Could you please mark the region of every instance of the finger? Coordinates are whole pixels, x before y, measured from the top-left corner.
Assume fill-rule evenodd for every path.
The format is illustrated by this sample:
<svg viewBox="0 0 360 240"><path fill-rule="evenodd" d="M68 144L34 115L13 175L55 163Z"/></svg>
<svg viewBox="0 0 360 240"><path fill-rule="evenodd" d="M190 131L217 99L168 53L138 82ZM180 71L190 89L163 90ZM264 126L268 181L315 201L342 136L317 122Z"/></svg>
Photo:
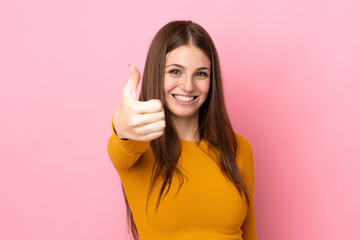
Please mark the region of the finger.
<svg viewBox="0 0 360 240"><path fill-rule="evenodd" d="M138 85L140 81L140 73L136 66L130 65L129 66L130 76L128 81L124 88L123 93L124 97L128 98L126 99L137 100L136 94L136 90Z"/></svg>
<svg viewBox="0 0 360 240"><path fill-rule="evenodd" d="M144 101L137 101L133 103L132 108L133 111L140 114L153 113L163 111L163 108L161 103L160 100L156 99L150 99L152 100Z"/></svg>
<svg viewBox="0 0 360 240"><path fill-rule="evenodd" d="M139 114L136 116L136 121L135 126L141 126L156 122L163 120L165 120L165 115L164 111L160 111L160 112L151 113Z"/></svg>
<svg viewBox="0 0 360 240"><path fill-rule="evenodd" d="M164 129L159 131L153 132L152 132L148 134L141 138L141 141L150 141L160 137L164 134Z"/></svg>
<svg viewBox="0 0 360 240"><path fill-rule="evenodd" d="M156 122L155 122L144 125L139 127L135 130L137 134L146 135L150 133L160 131L164 129L165 129L166 125L165 120L161 120Z"/></svg>

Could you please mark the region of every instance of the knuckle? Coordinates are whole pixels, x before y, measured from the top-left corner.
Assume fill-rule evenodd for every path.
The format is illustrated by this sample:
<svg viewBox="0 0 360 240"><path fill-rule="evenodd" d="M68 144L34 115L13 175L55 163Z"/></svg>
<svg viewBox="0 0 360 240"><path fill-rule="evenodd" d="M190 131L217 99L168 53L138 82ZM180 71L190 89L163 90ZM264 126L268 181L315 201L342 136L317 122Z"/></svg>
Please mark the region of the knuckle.
<svg viewBox="0 0 360 240"><path fill-rule="evenodd" d="M133 130L136 135L138 135L140 134L140 130L138 128L136 128L134 129Z"/></svg>
<svg viewBox="0 0 360 240"><path fill-rule="evenodd" d="M160 100L158 100L157 106L158 110L161 110L162 108L162 104Z"/></svg>
<svg viewBox="0 0 360 240"><path fill-rule="evenodd" d="M164 119L165 117L165 115L163 111L162 111L158 113L158 117L161 119Z"/></svg>
<svg viewBox="0 0 360 240"><path fill-rule="evenodd" d="M161 122L161 127L164 129L166 127L166 123L163 119Z"/></svg>
<svg viewBox="0 0 360 240"><path fill-rule="evenodd" d="M152 100L154 109L158 111L161 109L162 109L162 104L160 100L158 99L154 99Z"/></svg>
<svg viewBox="0 0 360 240"><path fill-rule="evenodd" d="M136 121L138 121L136 117L134 116L130 116L129 122L131 127L133 127L137 126L138 122Z"/></svg>

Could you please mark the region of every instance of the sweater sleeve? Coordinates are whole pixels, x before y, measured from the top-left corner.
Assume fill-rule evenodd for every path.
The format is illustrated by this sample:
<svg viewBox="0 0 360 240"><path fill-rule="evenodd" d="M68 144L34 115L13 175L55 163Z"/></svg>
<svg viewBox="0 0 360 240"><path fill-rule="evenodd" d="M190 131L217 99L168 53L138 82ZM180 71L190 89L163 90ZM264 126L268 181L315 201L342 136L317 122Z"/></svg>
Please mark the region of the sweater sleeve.
<svg viewBox="0 0 360 240"><path fill-rule="evenodd" d="M243 240L257 240L254 204L254 185L255 181L254 166L252 150L250 143L243 137L238 135L240 138L241 145L240 146L240 152L242 151L241 155L242 163L242 167L243 171L242 174L247 190L250 202L249 203L247 214L242 225L241 229L243 233Z"/></svg>
<svg viewBox="0 0 360 240"><path fill-rule="evenodd" d="M110 159L117 170L124 169L128 169L136 163L139 158L146 150L150 145L150 141L145 142L132 140L124 140L118 137L115 131L113 123L113 116L112 118L112 134L108 142L108 152Z"/></svg>

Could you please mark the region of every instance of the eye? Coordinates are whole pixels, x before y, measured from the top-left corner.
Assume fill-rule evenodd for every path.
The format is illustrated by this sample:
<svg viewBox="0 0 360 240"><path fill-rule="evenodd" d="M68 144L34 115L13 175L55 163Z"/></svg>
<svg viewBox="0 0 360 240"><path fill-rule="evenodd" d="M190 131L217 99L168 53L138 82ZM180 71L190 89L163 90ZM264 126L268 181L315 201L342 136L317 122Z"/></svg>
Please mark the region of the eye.
<svg viewBox="0 0 360 240"><path fill-rule="evenodd" d="M170 70L169 73L175 75L180 75L180 71L176 69L172 69L174 70Z"/></svg>
<svg viewBox="0 0 360 240"><path fill-rule="evenodd" d="M206 77L209 75L205 72L198 72L194 75L197 76L202 77Z"/></svg>

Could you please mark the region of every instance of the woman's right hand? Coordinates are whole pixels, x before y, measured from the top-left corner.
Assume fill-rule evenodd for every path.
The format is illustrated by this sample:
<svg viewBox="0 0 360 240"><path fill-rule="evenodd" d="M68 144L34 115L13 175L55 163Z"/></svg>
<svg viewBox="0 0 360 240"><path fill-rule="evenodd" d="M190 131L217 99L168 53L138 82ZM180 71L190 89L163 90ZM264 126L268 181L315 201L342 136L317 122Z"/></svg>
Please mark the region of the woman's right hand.
<svg viewBox="0 0 360 240"><path fill-rule="evenodd" d="M149 141L157 138L164 134L165 126L165 113L160 100L158 99L153 99L146 101L138 101L136 97L136 89L140 81L140 75L139 71L135 66L129 65L130 73L130 77L126 85L124 86L122 94L122 101L113 118L113 122L115 130L118 136L123 139L129 139L139 141Z"/></svg>

